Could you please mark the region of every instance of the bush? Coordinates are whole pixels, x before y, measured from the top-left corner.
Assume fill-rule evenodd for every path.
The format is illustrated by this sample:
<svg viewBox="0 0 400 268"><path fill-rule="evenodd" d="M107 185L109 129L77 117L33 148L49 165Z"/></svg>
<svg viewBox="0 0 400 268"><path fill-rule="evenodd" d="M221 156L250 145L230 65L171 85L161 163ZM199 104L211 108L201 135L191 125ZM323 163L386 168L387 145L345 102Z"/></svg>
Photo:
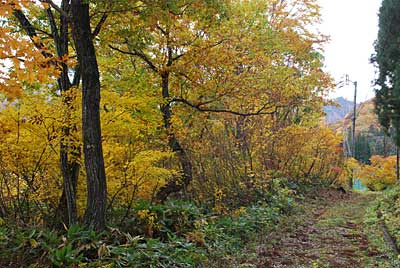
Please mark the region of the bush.
<svg viewBox="0 0 400 268"><path fill-rule="evenodd" d="M363 184L367 186L371 190L376 191L380 191L385 189L389 186L394 185L396 181L396 156L384 157L373 155L370 160L371 165L364 165L359 175Z"/></svg>
<svg viewBox="0 0 400 268"><path fill-rule="evenodd" d="M256 236L267 232L276 225L281 215L290 211L293 207L293 191L288 189L281 180L277 180L270 186L274 194L266 197L266 201L261 201L247 207L241 207L222 215L217 214L212 209L207 213L202 209L190 202L176 201L171 201L165 204L152 205L147 202L139 202L132 210L132 217L129 224L123 231L117 228L112 228L100 234L76 225L72 226L63 233L38 228L0 227L0 267L130 267L199 267L205 263L211 263L215 260L221 261L227 256L233 256L239 254L246 244L255 241Z"/></svg>
<svg viewBox="0 0 400 268"><path fill-rule="evenodd" d="M171 200L164 204L150 204L148 201L140 200L133 209L129 219L124 224L121 228L124 231L133 234L146 234L147 237L157 237L163 240L167 240L169 234L174 234L178 236L182 236L189 231L194 229L194 223L204 216L200 208L190 202L175 200Z"/></svg>

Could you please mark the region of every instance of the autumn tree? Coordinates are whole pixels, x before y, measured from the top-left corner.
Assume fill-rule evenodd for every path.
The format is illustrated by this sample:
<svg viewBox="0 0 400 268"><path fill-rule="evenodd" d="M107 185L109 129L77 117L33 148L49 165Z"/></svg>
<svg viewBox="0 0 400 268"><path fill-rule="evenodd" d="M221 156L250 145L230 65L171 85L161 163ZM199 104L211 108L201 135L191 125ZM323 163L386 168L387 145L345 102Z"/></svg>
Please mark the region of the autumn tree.
<svg viewBox="0 0 400 268"><path fill-rule="evenodd" d="M70 62L71 38L70 34L73 15L79 10L72 11L72 2L62 0L59 6L52 1L41 1L43 6L22 1L16 1L9 6L14 16L33 44L50 66L61 71L56 77L59 91L66 107L62 132L63 137L60 143L60 158L61 168L64 180L64 190L60 202L60 209L67 211L69 225L75 223L77 219L76 204L76 196L77 180L80 167L79 163L80 153L79 141L74 140L76 129L70 117L74 101L69 89L78 87L80 80L84 81L84 90L92 86L92 81L88 81L88 77L97 80L92 75L91 70L92 66L82 72L80 61L86 60L86 56L94 56L94 52L90 55L86 55L86 47L78 46L78 42L82 43L82 39L88 34L90 41L97 35L107 16L104 11L93 31L91 29L84 31L82 35L78 29L83 26L76 21L76 26L73 31L75 44L78 55L78 63L74 69ZM102 171L101 146L99 148L100 134L99 129L100 125L99 120L93 121L91 111L96 110L95 100L99 103L99 84L96 89L87 94L83 94L86 105L89 101L93 105L84 110L84 115L89 115L83 121L84 129L89 129L90 134L84 135L84 142L90 150L84 150L84 154L88 155L84 160L94 159L92 163L86 163L88 180L89 204L86 218L88 222L94 222L93 216L95 209L93 204L97 198L98 193L105 201L105 186L100 181L106 182ZM104 225L103 219L96 227ZM70 80L71 71L75 76ZM104 213L100 207L100 214ZM34 18L29 20L28 15ZM94 74L99 71L93 70ZM93 154L98 157L93 158ZM87 97L92 98L88 101ZM98 141L94 141L97 137Z"/></svg>
<svg viewBox="0 0 400 268"><path fill-rule="evenodd" d="M62 1L60 9L57 12L59 16L59 21L57 24L55 15L49 4L45 4L44 8L47 19L44 24L49 31L37 28L43 25L33 25L22 9L14 6L13 13L20 26L31 40L33 45L40 51L42 55L51 65L60 70L60 74L57 79L58 87L65 100L64 102L67 106L71 101L65 96L71 87L76 87L79 83L79 71L76 71L73 81L70 81L69 74L69 67L66 62L69 54L69 25L67 17L68 7L67 1ZM76 203L75 199L77 179L80 167L78 163L79 153L80 149L73 146L71 140L73 128L68 123L68 115L63 130L63 139L60 143L60 158L61 168L64 180L64 190L60 202L60 213L67 212L67 221L71 224L76 223ZM26 7L30 10L30 15L41 13L41 7L32 4ZM44 33L52 38L53 43L43 42L41 36ZM54 53L50 50L54 47ZM73 108L69 106L67 109ZM66 115L70 114L67 111Z"/></svg>
<svg viewBox="0 0 400 268"><path fill-rule="evenodd" d="M116 30L116 42L111 42L110 47L119 52L140 59L147 68L152 71L159 81L163 101L160 106L160 110L163 116L163 122L168 138L168 143L171 150L177 154L182 170L182 183L177 179L170 180L160 191L158 195L160 200L164 200L172 193L177 192L188 185L192 179L192 164L186 151L179 141L172 125L172 106L176 99L171 87L173 76L183 66L176 64L183 59L189 60L194 53L219 45L222 41L206 40L207 29L213 21L217 21L219 1L212 1L208 3L203 1L171 1L167 3L163 1L144 1L137 3L130 8L134 11L125 16L121 16L116 19L112 28ZM120 25L124 25L121 29Z"/></svg>
<svg viewBox="0 0 400 268"><path fill-rule="evenodd" d="M21 11L30 8L31 3L27 1L7 1L1 5L0 10L4 26L1 32L1 39L2 53L1 57L2 63L2 71L0 72L2 77L1 90L5 95L6 103L11 101L16 97L21 97L24 90L31 90L37 88L37 84L51 84L54 78L60 76L60 70L57 65L60 63L57 58L52 55L47 48L40 40L32 26ZM23 23L30 35L29 36L32 41L26 38L22 32L15 29L15 25L12 19L14 16ZM36 172L33 170L30 176L22 176L27 180L33 183ZM37 160L38 168L43 159L40 156ZM47 146L43 146L43 152L49 152ZM18 125L20 125L20 118L17 118ZM19 182L19 176L15 176ZM48 145L52 144L49 141Z"/></svg>
<svg viewBox="0 0 400 268"><path fill-rule="evenodd" d="M27 2L13 1L7 1L0 6L0 15L2 18L2 23L5 25L1 28L0 35L0 43L1 49L0 58L2 67L0 73L1 79L0 88L1 92L6 94L10 100L21 95L22 93L24 83L31 84L37 81L45 83L51 81L51 76L59 74L52 64L48 64L53 60L50 58L44 58L40 56L47 53L44 49L35 49L29 40L24 39L20 32L16 31L9 20L10 17L12 17L15 10L20 10L28 4ZM32 72L28 72L25 70L32 70Z"/></svg>
<svg viewBox="0 0 400 268"><path fill-rule="evenodd" d="M79 85L80 81L80 73L77 67L74 72L74 77L71 82L69 75L71 67L66 63L69 58L70 40L69 31L70 29L68 19L69 5L68 1L62 1L60 6L55 15L52 7L48 3L43 6L47 19L44 26L49 30L48 36L52 38L52 43L47 42L46 45L42 40L40 34L47 31L38 29L41 25L35 27L22 9L15 9L13 13L18 20L19 24L29 37L36 48L45 51L42 53L45 58L53 59L53 64L60 70L60 74L57 79L58 88L66 105L65 114L65 123L62 129L63 137L60 143L60 163L64 184L64 189L60 200L59 211L62 217L66 210L67 220L69 224L73 224L77 221L76 198L76 189L80 166L79 164L80 152L80 148L73 142L74 130L75 126L71 125L70 109L73 109L71 102L72 94L68 94L70 89ZM34 5L30 5L30 15L41 12L41 8ZM54 53L50 51L53 48ZM58 23L56 17L58 17Z"/></svg>
<svg viewBox="0 0 400 268"><path fill-rule="evenodd" d="M111 28L116 32L111 36L104 36L104 41L110 43L111 49L129 56L131 61L135 64L141 63L154 74L160 89L160 94L164 100L160 106L171 150L175 152L180 160L183 173L182 183L175 179L170 181L159 193L159 197L162 201L171 193L186 187L193 178L193 156L192 137L196 135L186 128L197 124L192 121L203 118L218 120L226 115L233 115L250 126L258 122L260 126L270 126L270 118L276 118L276 128L282 128L294 121L305 122L309 119L319 120L318 112L323 104L323 98L330 83L330 78L322 72L321 53L318 47L326 38L311 31L307 25L318 21L318 6L312 1L273 1L268 4L261 2L237 2L231 3L220 1L205 3L198 1L177 2L171 1L166 4L156 1L144 1L132 7L134 11L114 19ZM244 118L263 115L263 120L244 120ZM203 133L201 128L190 128L195 132ZM192 116L200 111L205 116ZM245 144L241 150L249 151ZM119 26L131 24L130 28ZM248 128L241 123L242 130Z"/></svg>

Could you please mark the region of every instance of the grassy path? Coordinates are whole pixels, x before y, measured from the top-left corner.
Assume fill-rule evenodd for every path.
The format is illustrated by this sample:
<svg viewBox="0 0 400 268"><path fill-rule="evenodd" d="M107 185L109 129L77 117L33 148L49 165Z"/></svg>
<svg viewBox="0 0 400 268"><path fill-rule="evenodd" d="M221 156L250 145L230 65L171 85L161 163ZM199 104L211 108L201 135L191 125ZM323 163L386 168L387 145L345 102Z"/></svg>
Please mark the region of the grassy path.
<svg viewBox="0 0 400 268"><path fill-rule="evenodd" d="M326 267L333 268L362 268L375 267L388 268L392 267L389 263L385 255L378 250L371 241L371 234L379 236L379 229L364 224L367 207L375 200L375 194L357 194L341 195L337 193L330 193L322 198L315 198L315 201L307 202L303 212L288 218L286 223L282 224L283 227L268 235L262 245L256 248L257 258L253 263L256 267L277 268L281 267L294 268L322 268Z"/></svg>

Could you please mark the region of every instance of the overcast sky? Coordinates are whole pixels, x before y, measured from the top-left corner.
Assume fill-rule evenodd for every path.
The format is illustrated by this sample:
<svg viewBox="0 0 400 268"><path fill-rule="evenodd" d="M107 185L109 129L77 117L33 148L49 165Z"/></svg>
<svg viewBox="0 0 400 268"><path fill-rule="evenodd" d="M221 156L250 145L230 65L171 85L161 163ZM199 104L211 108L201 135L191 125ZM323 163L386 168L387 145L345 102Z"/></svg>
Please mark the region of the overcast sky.
<svg viewBox="0 0 400 268"><path fill-rule="evenodd" d="M343 74L349 74L350 79L358 82L358 102L374 97L374 92L370 82L375 78L373 66L369 62L369 58L374 51L373 44L377 36L378 28L378 12L382 0L319 0L322 10L321 9L323 23L319 29L325 34L330 35L331 39L330 43L325 47L325 56L326 70L330 72L337 82ZM344 96L347 99L353 99L354 91L354 86L348 86L336 90L332 97Z"/></svg>

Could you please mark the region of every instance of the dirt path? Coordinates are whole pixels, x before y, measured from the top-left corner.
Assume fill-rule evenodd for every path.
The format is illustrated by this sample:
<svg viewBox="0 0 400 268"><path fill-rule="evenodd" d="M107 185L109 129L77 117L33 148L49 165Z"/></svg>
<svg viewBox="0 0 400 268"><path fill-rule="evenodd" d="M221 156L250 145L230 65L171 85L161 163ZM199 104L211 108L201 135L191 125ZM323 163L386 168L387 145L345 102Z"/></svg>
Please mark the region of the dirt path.
<svg viewBox="0 0 400 268"><path fill-rule="evenodd" d="M288 218L287 224L282 224L286 226L267 236L264 246L257 247L257 256L256 267L277 268L283 267L292 268L322 268L326 267L355 268L379 267L386 268L392 267L388 262L386 256L380 252L368 239L369 232L374 232L370 227L366 227L364 223L366 209L375 198L374 194L353 194L340 196L339 198L330 196L322 199L317 198L305 207L303 212L294 217Z"/></svg>

